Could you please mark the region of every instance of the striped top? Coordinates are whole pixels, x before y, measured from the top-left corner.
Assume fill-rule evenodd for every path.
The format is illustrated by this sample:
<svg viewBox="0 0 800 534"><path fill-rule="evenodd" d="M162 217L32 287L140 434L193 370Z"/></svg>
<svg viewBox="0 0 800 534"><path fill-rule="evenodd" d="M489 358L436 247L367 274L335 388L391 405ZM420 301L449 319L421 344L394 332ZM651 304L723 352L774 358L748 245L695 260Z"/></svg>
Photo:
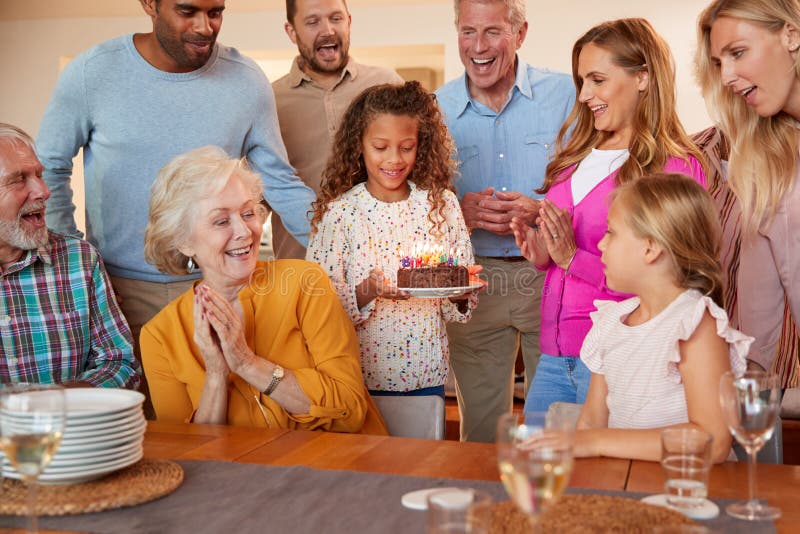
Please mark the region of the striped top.
<svg viewBox="0 0 800 534"><path fill-rule="evenodd" d="M725 177L729 152L729 143L717 128L711 127L692 136L693 140L704 153L708 164L708 190L715 202L722 228L722 248L720 257L725 276L725 286L724 300L725 308L734 326L739 327L736 323L740 253L741 248L740 231L741 208ZM779 375L782 388L791 388L800 386L800 334L795 323L788 298L785 294L782 327L772 366L769 370Z"/></svg>
<svg viewBox="0 0 800 534"><path fill-rule="evenodd" d="M718 335L729 343L731 369L740 372L746 368L745 360L752 338L730 327L726 313L709 298L694 289L685 291L656 316L644 323L634 326L625 326L624 321L639 305L639 298L635 297L620 302L596 301L597 311L592 313L593 326L586 337L581 350L581 358L592 372L603 375L608 387L606 402L609 412L608 427L642 429L673 425L689 422L684 389L678 365L681 360L679 341L690 339L707 310L716 321Z"/></svg>
<svg viewBox="0 0 800 534"><path fill-rule="evenodd" d="M359 310L356 298L356 288L369 274L372 269L380 269L392 285L396 285L396 277L401 251L410 252L415 244L432 242L461 252L460 265L472 265L474 261L469 237L456 196L450 191L444 191L446 223L441 228L444 235L435 237L430 234L428 192L409 182L411 190L407 200L389 203L382 202L371 195L363 183L359 183L330 204L315 234L311 236L307 253L307 260L319 263L330 277L345 310L353 321L360 341L361 364L366 385L371 390L406 392L445 384L447 375L449 352L445 321L466 322L477 304L477 295L470 296L467 314L460 313L456 305L445 298L413 298L395 301L378 297Z"/></svg>
<svg viewBox="0 0 800 534"><path fill-rule="evenodd" d="M141 372L133 353L131 333L115 299L102 262L96 250L85 241L50 232L48 243L40 248L27 251L19 261L0 271L0 383L26 382L59 383L74 381L84 381L94 386L138 389Z"/></svg>

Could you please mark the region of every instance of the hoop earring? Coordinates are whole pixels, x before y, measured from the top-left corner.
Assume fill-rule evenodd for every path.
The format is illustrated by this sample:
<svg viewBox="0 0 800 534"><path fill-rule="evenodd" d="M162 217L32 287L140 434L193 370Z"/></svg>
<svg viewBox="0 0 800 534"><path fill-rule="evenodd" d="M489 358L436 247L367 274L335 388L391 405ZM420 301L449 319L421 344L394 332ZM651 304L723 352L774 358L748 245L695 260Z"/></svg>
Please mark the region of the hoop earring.
<svg viewBox="0 0 800 534"><path fill-rule="evenodd" d="M191 274L195 271L195 267L196 267L192 257L189 257L187 263L186 268L188 273Z"/></svg>

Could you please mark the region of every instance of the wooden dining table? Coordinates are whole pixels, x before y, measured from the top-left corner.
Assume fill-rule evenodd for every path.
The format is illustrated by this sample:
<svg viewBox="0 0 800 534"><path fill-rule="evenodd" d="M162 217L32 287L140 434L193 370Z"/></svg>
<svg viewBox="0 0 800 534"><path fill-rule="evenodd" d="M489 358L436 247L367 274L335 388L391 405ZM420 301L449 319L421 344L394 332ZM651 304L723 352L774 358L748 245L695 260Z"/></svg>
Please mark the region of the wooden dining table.
<svg viewBox="0 0 800 534"><path fill-rule="evenodd" d="M221 460L279 466L301 465L321 469L334 469L425 477L499 481L494 444L432 440L305 431L267 430L225 426L150 422L144 444L146 457L167 459L204 460ZM664 477L660 463L607 458L576 459L569 487L642 493L660 493L663 488ZM800 523L800 466L759 464L757 468L758 496L781 509L783 514L775 523L778 532L796 532ZM744 500L748 493L748 467L746 463L728 462L712 467L708 495L712 498Z"/></svg>
<svg viewBox="0 0 800 534"><path fill-rule="evenodd" d="M144 441L144 456L153 459L222 461L280 467L302 466L316 469L436 478L499 482L495 446L491 444L425 440L406 438L275 429L269 430L218 425L185 424L149 422ZM603 491L642 493L658 493L662 491L664 476L659 463L606 458L576 459L569 487ZM782 510L783 516L774 523L778 532L796 532L800 523L800 466L759 464L758 469L758 495ZM744 463L731 462L713 466L708 492L711 498L741 500L747 497L748 466ZM17 531L0 528L3 534Z"/></svg>

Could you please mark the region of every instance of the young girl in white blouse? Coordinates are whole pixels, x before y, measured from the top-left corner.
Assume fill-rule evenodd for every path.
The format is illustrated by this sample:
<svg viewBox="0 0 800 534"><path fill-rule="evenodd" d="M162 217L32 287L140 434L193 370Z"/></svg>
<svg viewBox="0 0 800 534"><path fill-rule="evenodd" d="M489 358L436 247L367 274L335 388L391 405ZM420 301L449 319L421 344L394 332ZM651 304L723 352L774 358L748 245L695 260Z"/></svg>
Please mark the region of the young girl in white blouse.
<svg viewBox="0 0 800 534"><path fill-rule="evenodd" d="M592 372L588 395L578 421L575 448L576 456L603 456L652 460L661 459L660 432L665 427L699 427L713 436L713 460L724 461L731 451L731 439L719 405L719 377L727 370L743 371L751 338L730 327L726 313L721 306L723 289L720 262L720 227L712 199L694 180L679 174L655 174L630 183L613 192L606 234L599 243L608 287L638 296L620 302L596 301L598 311L591 313L593 325L583 344L580 357Z"/></svg>
<svg viewBox="0 0 800 534"><path fill-rule="evenodd" d="M396 274L402 255L410 255L412 248L436 244L454 255L460 265L470 265L474 262L468 233L451 182L455 166L451 158L452 144L434 97L414 81L401 85L381 85L366 90L351 103L335 136L333 153L323 174L323 186L313 207L312 232L306 258L322 265L329 275L345 309L352 319L360 341L362 370L368 388L373 395L444 395L449 350L444 321L466 322L477 302L477 295L469 294L459 298L411 298L396 288Z"/></svg>

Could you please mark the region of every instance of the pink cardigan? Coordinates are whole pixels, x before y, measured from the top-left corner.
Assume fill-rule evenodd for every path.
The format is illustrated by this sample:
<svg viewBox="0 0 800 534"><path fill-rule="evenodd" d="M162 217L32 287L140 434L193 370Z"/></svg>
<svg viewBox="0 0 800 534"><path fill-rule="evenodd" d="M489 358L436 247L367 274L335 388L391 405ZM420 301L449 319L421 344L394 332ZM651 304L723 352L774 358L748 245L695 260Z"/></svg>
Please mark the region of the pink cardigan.
<svg viewBox="0 0 800 534"><path fill-rule="evenodd" d="M570 176L553 186L545 196L560 208L566 208L572 216L577 248L576 254L567 272L551 262L547 268L541 304L541 325L540 344L541 352L548 355L578 357L584 339L592 325L590 313L596 311L593 301L598 300L610 300L619 301L631 296L610 290L605 284L601 254L597 246L607 229L608 202L607 198L615 185L614 181L617 171L606 177L587 194L576 206L573 202L571 188L571 178L576 166L564 172ZM689 157L689 164L682 159L673 157L665 163L664 171L685 174L693 178L706 188L706 178L700 163L694 157Z"/></svg>

